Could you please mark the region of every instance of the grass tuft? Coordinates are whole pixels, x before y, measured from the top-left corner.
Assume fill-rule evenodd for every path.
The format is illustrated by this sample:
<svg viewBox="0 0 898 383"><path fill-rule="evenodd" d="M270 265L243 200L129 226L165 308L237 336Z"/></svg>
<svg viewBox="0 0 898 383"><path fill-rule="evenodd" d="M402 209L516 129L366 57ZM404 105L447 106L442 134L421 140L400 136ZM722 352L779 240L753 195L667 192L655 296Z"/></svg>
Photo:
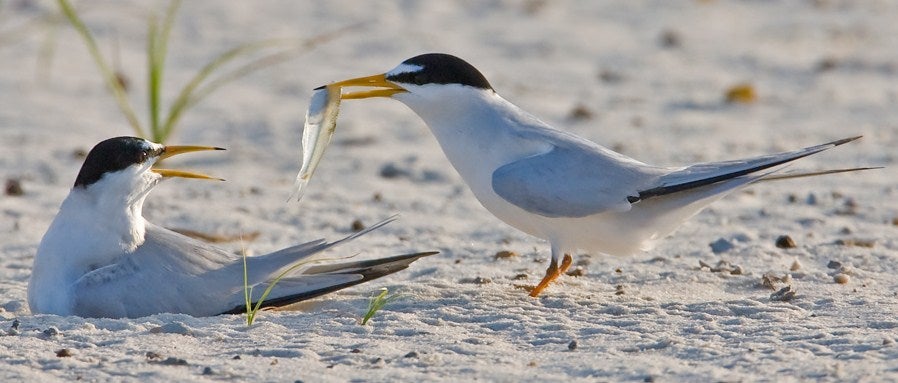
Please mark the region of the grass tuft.
<svg viewBox="0 0 898 383"><path fill-rule="evenodd" d="M248 274L248 269L246 252L243 250L243 281L246 311L246 320L247 326L252 326L256 316L262 307L263 303L268 297L275 286L286 276L304 265L329 261L344 259L350 257L330 258L315 258L299 262L284 270L268 283L268 286L258 300L253 305L252 298L253 286L249 285Z"/></svg>
<svg viewBox="0 0 898 383"><path fill-rule="evenodd" d="M373 297L369 303L368 309L361 322L361 325L366 325L369 320L379 311L388 304L392 302L401 297L399 293L388 295L388 288L381 288L381 292L376 296Z"/></svg>
<svg viewBox="0 0 898 383"><path fill-rule="evenodd" d="M307 39L273 39L241 44L218 55L201 68L181 89L166 111L163 111L162 88L164 81L164 70L172 27L182 0L171 0L161 21L154 15L149 17L146 48L147 64L148 124L144 125L137 116L124 86L100 50L92 33L68 0L57 0L63 16L80 35L121 112L128 121L137 136L163 144L171 137L184 113L221 87L245 76L281 62L331 40L361 25L353 25ZM224 67L243 58L248 58L247 62L225 73Z"/></svg>

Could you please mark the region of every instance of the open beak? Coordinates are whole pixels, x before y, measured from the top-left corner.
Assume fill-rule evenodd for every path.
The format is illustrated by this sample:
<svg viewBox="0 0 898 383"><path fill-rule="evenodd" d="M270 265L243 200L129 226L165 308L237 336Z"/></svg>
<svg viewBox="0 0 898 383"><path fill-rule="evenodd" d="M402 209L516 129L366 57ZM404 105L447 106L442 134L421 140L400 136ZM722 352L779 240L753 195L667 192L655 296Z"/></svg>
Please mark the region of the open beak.
<svg viewBox="0 0 898 383"><path fill-rule="evenodd" d="M316 90L326 87L330 90L338 90L344 87L375 87L380 88L370 90L341 94L341 99L345 100L350 99L360 99L376 97L390 97L395 94L400 93L407 92L407 90L396 84L386 80L385 74L381 74L371 76L356 78L338 82L317 88Z"/></svg>
<svg viewBox="0 0 898 383"><path fill-rule="evenodd" d="M158 157L158 161L180 154L192 152L215 150L226 150L218 147L200 146L166 146ZM174 177L200 179L204 179L224 181L223 179L202 174L180 170L152 168L152 171L165 177Z"/></svg>

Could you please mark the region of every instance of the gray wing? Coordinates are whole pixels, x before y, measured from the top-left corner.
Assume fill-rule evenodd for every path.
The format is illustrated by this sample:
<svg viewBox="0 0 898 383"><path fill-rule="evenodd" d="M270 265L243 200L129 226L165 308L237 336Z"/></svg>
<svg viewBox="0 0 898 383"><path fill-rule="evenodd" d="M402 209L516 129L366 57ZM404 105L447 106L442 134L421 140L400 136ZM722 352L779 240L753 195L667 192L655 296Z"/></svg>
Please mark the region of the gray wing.
<svg viewBox="0 0 898 383"><path fill-rule="evenodd" d="M531 156L505 165L497 169L492 176L492 187L495 193L508 202L529 212L548 217L582 217L606 211L627 211L630 207L628 197L637 195L641 187L652 182L665 170L654 168L598 146L579 143L570 143L563 146L555 146L547 152Z"/></svg>
<svg viewBox="0 0 898 383"><path fill-rule="evenodd" d="M670 173L660 177L656 186L639 191L637 195L630 199L631 203L637 201L696 188L759 172L763 170L772 169L798 159L856 140L859 136L834 141L793 151L761 156L740 160L697 164ZM820 175L828 172L819 172ZM757 180L763 179L761 175ZM849 169L844 171L850 171L854 169Z"/></svg>
<svg viewBox="0 0 898 383"><path fill-rule="evenodd" d="M164 312L185 313L197 316L211 315L225 308L222 304L233 288L242 285L242 274L235 274L230 278L209 278L218 271L231 268L242 258L223 250L148 223L145 241L137 250L120 258L117 262L97 269L81 277L74 285L75 313L80 316L95 317L138 317Z"/></svg>
<svg viewBox="0 0 898 383"><path fill-rule="evenodd" d="M135 252L122 256L116 263L96 269L77 280L74 286L75 314L88 317L140 317L164 312L189 314L195 316L209 316L228 312L244 301L244 269L242 257L151 224L147 222L146 240ZM320 239L264 255L247 258L247 279L255 297L261 294L273 278L286 272L285 277L268 298L266 305L286 304L314 297L401 270L417 259L431 253L425 253L329 266L311 264L322 251L370 232L390 222L392 218L330 244Z"/></svg>

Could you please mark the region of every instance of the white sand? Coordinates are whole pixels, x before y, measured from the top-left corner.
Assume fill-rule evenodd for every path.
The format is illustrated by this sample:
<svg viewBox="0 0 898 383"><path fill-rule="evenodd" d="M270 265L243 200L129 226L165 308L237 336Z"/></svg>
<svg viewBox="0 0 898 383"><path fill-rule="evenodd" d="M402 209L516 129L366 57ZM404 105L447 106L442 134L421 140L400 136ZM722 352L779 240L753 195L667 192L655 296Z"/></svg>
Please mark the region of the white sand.
<svg viewBox="0 0 898 383"><path fill-rule="evenodd" d="M166 77L168 101L201 64L237 43L277 37L306 37L360 22L361 27L294 59L229 85L189 112L171 143L220 145L230 150L177 160L178 166L226 177L226 184L183 180L164 183L150 196L144 213L159 224L225 234L262 232L255 242L224 245L260 254L304 240L344 236L355 218L367 223L401 212L401 220L334 252L374 257L435 248L443 253L418 262L405 272L303 304L300 311L265 313L248 329L240 316L204 318L165 314L133 320L87 319L30 314L25 289L36 247L81 166L73 153L111 136L133 134L105 89L81 41L70 28L35 27L9 41L3 37L54 7L51 1L5 1L0 8L0 176L23 181L24 196L0 196L0 332L20 320L18 335L0 336L0 381L106 380L353 381L521 381L898 380L898 227L892 222L898 215L898 4L891 1L732 2L728 1L512 2L284 1L192 1L184 3L173 32ZM410 56L433 51L453 53L475 64L506 98L546 120L647 162L668 165L734 158L796 148L862 133L862 140L801 161L795 167L805 169L877 165L887 169L755 186L713 205L647 253L624 258L578 254L586 275L565 278L534 300L515 286L536 283L547 265L548 245L504 225L482 208L448 164L424 124L397 101L345 102L335 139L301 204L285 202L298 167L301 120L312 88L331 81L383 72ZM166 3L91 1L83 14L107 53L117 47L138 111L145 111L144 22L148 9L162 9ZM406 296L379 313L368 327L357 324L371 295L383 286ZM774 301L761 282L764 273L790 274L797 295L789 302ZM726 105L722 100L726 88L741 82L754 84L760 99L752 105ZM742 267L741 276L699 268L699 260L715 266L721 259ZM830 261L842 262L850 283L834 284ZM48 40L56 43L48 69L40 69L41 48ZM390 163L411 175L384 179L379 171ZM773 242L786 233L799 247L779 250ZM578 105L592 112L592 118L575 120L568 117ZM723 239L733 247L716 255L708 244ZM837 245L838 240L870 241L873 247ZM517 251L518 258L494 260L499 250ZM668 30L679 43L666 48L661 40ZM480 275L492 283L465 283ZM70 349L71 357L56 357L60 349Z"/></svg>

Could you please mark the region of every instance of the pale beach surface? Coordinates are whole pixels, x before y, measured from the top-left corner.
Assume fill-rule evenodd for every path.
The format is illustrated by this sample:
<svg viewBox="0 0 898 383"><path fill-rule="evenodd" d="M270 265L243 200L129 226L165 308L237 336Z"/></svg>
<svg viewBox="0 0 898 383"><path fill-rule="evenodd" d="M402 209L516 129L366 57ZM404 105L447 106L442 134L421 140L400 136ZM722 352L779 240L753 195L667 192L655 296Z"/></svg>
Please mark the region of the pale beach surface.
<svg viewBox="0 0 898 383"><path fill-rule="evenodd" d="M345 237L356 219L367 225L399 213L400 220L331 252L335 256L381 257L415 251L440 250L400 273L304 303L290 311L264 312L250 328L241 315L200 318L169 314L133 319L88 319L30 313L25 296L32 260L42 236L75 179L85 152L102 139L133 133L106 88L82 41L69 25L38 22L58 12L54 1L0 1L0 182L20 182L22 192L0 194L0 381L391 381L898 381L898 10L898 1L319 1L185 1L173 26L165 75L165 105L204 63L239 43L275 38L309 38L351 27L302 54L227 85L188 112L169 144L221 145L229 150L170 160L174 166L224 177L227 183L172 179L156 188L144 206L145 217L160 225L222 235L259 235L255 240L220 244L230 250L258 255L307 240ZM514 230L484 210L449 164L424 123L401 103L385 99L344 102L334 140L301 202L286 202L299 167L302 120L313 88L333 81L385 72L407 58L426 52L447 52L462 57L482 71L501 95L547 122L648 163L673 166L784 151L858 135L863 139L796 162L791 169L813 170L876 165L885 169L756 185L722 199L645 252L626 257L579 253L574 258L584 275L564 277L534 300L521 287L536 284L548 265L549 244ZM141 118L146 118L146 19L167 1L78 1L80 13L113 63L129 80L130 95ZM403 295L363 326L359 323L371 298L382 286ZM752 103L726 103L727 89L749 83L758 96ZM770 296L790 283L795 294L789 300ZM775 242L787 234L797 247L780 249ZM517 257L496 259L499 251L514 251Z"/></svg>

